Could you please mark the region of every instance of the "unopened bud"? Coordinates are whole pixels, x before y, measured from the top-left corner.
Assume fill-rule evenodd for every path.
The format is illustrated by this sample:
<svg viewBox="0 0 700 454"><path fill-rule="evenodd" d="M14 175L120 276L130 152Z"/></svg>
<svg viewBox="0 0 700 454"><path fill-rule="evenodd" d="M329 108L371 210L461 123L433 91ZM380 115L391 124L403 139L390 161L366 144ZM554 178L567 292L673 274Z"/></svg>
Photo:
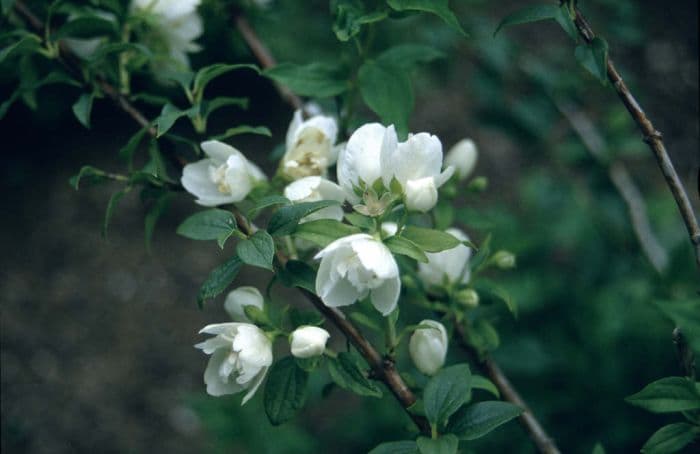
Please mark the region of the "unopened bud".
<svg viewBox="0 0 700 454"><path fill-rule="evenodd" d="M472 309L477 307L479 304L479 295L475 290L471 289L465 289L458 292L455 297L458 303L464 306L464 307Z"/></svg>
<svg viewBox="0 0 700 454"><path fill-rule="evenodd" d="M405 276L401 276L401 281L404 288L413 289L417 288L417 284L415 280L412 276L408 275L403 275Z"/></svg>
<svg viewBox="0 0 700 454"><path fill-rule="evenodd" d="M485 190L488 186L488 181L487 177L481 176L475 178L471 181L467 187L468 190L475 192L480 192Z"/></svg>
<svg viewBox="0 0 700 454"><path fill-rule="evenodd" d="M516 258L514 254L508 251L500 250L492 256L491 260L498 268L503 269L513 269L516 265Z"/></svg>

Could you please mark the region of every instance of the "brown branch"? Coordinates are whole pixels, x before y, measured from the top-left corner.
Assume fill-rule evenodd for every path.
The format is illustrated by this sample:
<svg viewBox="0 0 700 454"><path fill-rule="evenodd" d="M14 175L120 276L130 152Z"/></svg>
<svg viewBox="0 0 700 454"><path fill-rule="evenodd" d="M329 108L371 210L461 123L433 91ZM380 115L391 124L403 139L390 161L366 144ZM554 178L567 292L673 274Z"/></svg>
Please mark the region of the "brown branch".
<svg viewBox="0 0 700 454"><path fill-rule="evenodd" d="M661 133L656 129L626 85L611 59L607 60L607 75L622 102L641 131L645 141L653 152L662 173L675 199L693 245L698 267L700 267L700 227L685 189L677 174L663 142ZM589 44L596 36L579 10L576 9L575 23L581 37Z"/></svg>
<svg viewBox="0 0 700 454"><path fill-rule="evenodd" d="M660 273L666 269L669 259L666 251L656 237L651 227L643 197L626 166L619 160L609 165L605 158L605 151L607 147L605 141L589 117L582 112L552 97L553 102L555 106L567 120L580 139L586 149L600 165L607 168L608 176L627 206L633 230L644 253L653 267Z"/></svg>
<svg viewBox="0 0 700 454"><path fill-rule="evenodd" d="M559 454L560 452L554 441L547 433L534 415L532 411L522 398L495 361L489 356L481 357L475 349L467 342L467 338L464 326L460 322L455 322L455 330L459 337L458 339L461 347L465 350L472 360L480 365L498 389L503 399L518 406L524 410L519 417L520 422L527 431L530 437L536 445L540 452L547 454Z"/></svg>
<svg viewBox="0 0 700 454"><path fill-rule="evenodd" d="M383 358L357 328L339 312L326 306L316 295L304 289L298 289L313 305L347 337L363 356L372 369L374 376L383 381L402 406L421 432L430 434L430 426L425 418L410 412L408 408L416 402L416 398L400 376L392 360ZM144 115L109 83L103 80L98 82L101 88L120 109L126 113L142 127L147 127L150 135L155 137L156 131ZM20 1L16 1L15 6L16 10L29 22L32 27L43 29L42 22ZM242 232L248 234L252 233L254 227L235 209L234 214ZM303 104L297 96L289 92L291 96L286 96L285 99L296 108L302 108ZM262 44L258 42L261 57L267 53L267 63L274 65L273 61ZM248 28L248 33L253 33L242 16L237 16L236 23ZM287 259L279 250L276 255L282 263L286 263ZM69 56L69 50L63 50Z"/></svg>

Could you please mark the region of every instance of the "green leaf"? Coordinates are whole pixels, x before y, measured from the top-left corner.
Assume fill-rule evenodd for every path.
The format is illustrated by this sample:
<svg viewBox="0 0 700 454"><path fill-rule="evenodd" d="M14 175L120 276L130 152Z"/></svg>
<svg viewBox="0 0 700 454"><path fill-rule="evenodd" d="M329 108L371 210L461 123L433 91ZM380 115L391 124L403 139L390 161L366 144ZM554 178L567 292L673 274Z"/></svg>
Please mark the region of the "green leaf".
<svg viewBox="0 0 700 454"><path fill-rule="evenodd" d="M89 129L90 127L90 119L93 101L94 97L94 93L83 93L79 98L72 106L72 110L74 114L80 123L84 126Z"/></svg>
<svg viewBox="0 0 700 454"><path fill-rule="evenodd" d="M407 73L402 67L374 61L367 61L359 68L358 79L361 96L369 108L377 114L384 124L394 124L401 136L405 136L408 130L408 119L414 105L413 89Z"/></svg>
<svg viewBox="0 0 700 454"><path fill-rule="evenodd" d="M228 72L239 69L250 69L260 74L259 68L255 65L251 64L226 64L218 63L200 69L194 77L193 86L192 90L193 94L201 96L208 83L214 79Z"/></svg>
<svg viewBox="0 0 700 454"><path fill-rule="evenodd" d="M596 443L592 450L591 454L606 454L604 448L600 442L599 442L597 443Z"/></svg>
<svg viewBox="0 0 700 454"><path fill-rule="evenodd" d="M473 389L480 389L486 391L490 393L495 397L500 398L500 393L497 387L488 379L482 376L478 375L472 375L471 385Z"/></svg>
<svg viewBox="0 0 700 454"><path fill-rule="evenodd" d="M397 11L420 11L434 14L441 18L445 23L466 37L466 32L464 31L457 18L449 8L448 0L388 0L387 2L391 8Z"/></svg>
<svg viewBox="0 0 700 454"><path fill-rule="evenodd" d="M490 242L491 244L491 234L488 234L479 247L477 253L473 256L469 262L469 265L472 270L478 270L481 265L486 262L486 261L490 255L491 249Z"/></svg>
<svg viewBox="0 0 700 454"><path fill-rule="evenodd" d="M380 21L388 17L388 12L385 8L374 11L365 11L358 2L351 0L341 0L335 2L336 8L334 12L335 20L333 26L333 30L337 38L341 41L345 42L355 36L360 32L362 25L364 25Z"/></svg>
<svg viewBox="0 0 700 454"><path fill-rule="evenodd" d="M697 438L700 433L700 428L687 423L675 423L664 426L653 434L642 447L641 452L647 454L668 454L678 452Z"/></svg>
<svg viewBox="0 0 700 454"><path fill-rule="evenodd" d="M59 28L54 35L55 39L60 39L68 37L82 39L95 37L99 36L116 35L117 31L116 25L113 21L94 15L82 16L69 21Z"/></svg>
<svg viewBox="0 0 700 454"><path fill-rule="evenodd" d="M32 34L25 34L22 38L0 50L0 64L12 58L22 55L28 54L33 52L40 47L41 39L39 36Z"/></svg>
<svg viewBox="0 0 700 454"><path fill-rule="evenodd" d="M514 12L504 18L499 24L494 33L494 36L503 28L505 27L541 21L545 20L554 19L560 14L559 10L559 6L551 4L542 4L524 8Z"/></svg>
<svg viewBox="0 0 700 454"><path fill-rule="evenodd" d="M292 91L302 96L311 96L321 98L336 96L348 90L349 86L346 75L342 67L333 64L325 63L315 62L305 65L297 65L289 63L283 63L278 65L263 72L263 75L287 87Z"/></svg>
<svg viewBox="0 0 700 454"><path fill-rule="evenodd" d="M456 247L461 243L457 238L450 234L443 231L413 226L407 226L401 231L401 236L409 240L426 252L438 252Z"/></svg>
<svg viewBox="0 0 700 454"><path fill-rule="evenodd" d="M496 401L483 401L460 409L453 417L448 425L447 430L455 434L462 440L473 440L482 437L496 428L517 417L525 410L508 402Z"/></svg>
<svg viewBox="0 0 700 454"><path fill-rule="evenodd" d="M97 49L87 60L89 65L94 67L99 66L103 59L113 54L120 54L126 52L131 52L135 54L140 54L149 58L152 56L152 52L146 47L140 44L132 43L112 43L98 47Z"/></svg>
<svg viewBox="0 0 700 454"><path fill-rule="evenodd" d="M116 192L111 196L108 202L103 222L102 229L102 237L106 239L109 224L113 216L115 210L120 201L123 197L128 191L128 189L124 189Z"/></svg>
<svg viewBox="0 0 700 454"><path fill-rule="evenodd" d="M666 377L651 383L635 394L624 399L629 403L655 413L677 412L700 409L700 392L692 380L682 377Z"/></svg>
<svg viewBox="0 0 700 454"><path fill-rule="evenodd" d="M562 28L574 41L578 41L578 31L566 5L562 4L559 8L557 15L554 18L557 22Z"/></svg>
<svg viewBox="0 0 700 454"><path fill-rule="evenodd" d="M292 203L286 197L279 195L271 195L263 198L255 202L255 206L248 211L248 218L252 220L256 218L261 211L267 208L278 205L288 205Z"/></svg>
<svg viewBox="0 0 700 454"><path fill-rule="evenodd" d="M494 327L492 323L484 319L478 319L471 327L468 331L468 340L471 345L475 347L480 354L495 350L500 345L500 338L497 331Z"/></svg>
<svg viewBox="0 0 700 454"><path fill-rule="evenodd" d="M261 268L272 270L272 262L275 250L275 244L270 234L263 230L259 230L247 239L241 240L238 244L236 249L239 257L244 263Z"/></svg>
<svg viewBox="0 0 700 454"><path fill-rule="evenodd" d="M313 311L301 310L293 307L290 311L290 321L293 327L306 326L321 326L324 322L324 318L320 313Z"/></svg>
<svg viewBox="0 0 700 454"><path fill-rule="evenodd" d="M669 318L678 326L690 345L691 349L700 354L700 299L687 299L689 300L661 301L656 302L656 306Z"/></svg>
<svg viewBox="0 0 700 454"><path fill-rule="evenodd" d="M424 390L423 397L425 412L427 419L433 424L439 425L447 421L449 417L471 398L471 373L468 364L459 364L442 369L429 381Z"/></svg>
<svg viewBox="0 0 700 454"><path fill-rule="evenodd" d="M194 214L183 221L178 227L176 231L179 235L195 240L217 240L219 246L223 249L225 242L237 229L237 224L234 215L229 211L218 209L208 209Z"/></svg>
<svg viewBox="0 0 700 454"><path fill-rule="evenodd" d="M233 281L237 275L243 263L238 256L234 256L212 271L200 288L197 298L198 306L202 307L204 302L222 293Z"/></svg>
<svg viewBox="0 0 700 454"><path fill-rule="evenodd" d="M163 107L163 108L159 116L154 121L157 130L156 137L159 138L169 130L179 118L189 115L192 111L192 109L185 110L181 110L169 103Z"/></svg>
<svg viewBox="0 0 700 454"><path fill-rule="evenodd" d="M290 287L297 287L305 289L315 294L315 281L316 271L303 261L293 260L289 260L284 268L278 271L277 275L285 286Z"/></svg>
<svg viewBox="0 0 700 454"><path fill-rule="evenodd" d="M488 279L481 278L475 286L480 293L483 292L488 294L503 302L512 315L516 318L518 317L518 308L516 303L508 291L502 286Z"/></svg>
<svg viewBox="0 0 700 454"><path fill-rule="evenodd" d="M12 8L14 6L15 0L1 0L0 3L1 9L3 14L9 13L9 12Z"/></svg>
<svg viewBox="0 0 700 454"><path fill-rule="evenodd" d="M108 173L92 166L83 166L78 173L69 179L69 184L77 191L81 182L84 182L88 184L97 184L112 179Z"/></svg>
<svg viewBox="0 0 700 454"><path fill-rule="evenodd" d="M374 228L374 222L372 218L360 214L355 212L352 212L344 214L345 219L351 224L362 229L368 230Z"/></svg>
<svg viewBox="0 0 700 454"><path fill-rule="evenodd" d="M430 46L419 44L401 44L393 47L385 51L376 58L378 63L397 67L406 70L410 70L419 63L428 63L434 60L447 57L444 53Z"/></svg>
<svg viewBox="0 0 700 454"><path fill-rule="evenodd" d="M271 425L279 425L289 420L304 406L307 395L307 389L308 373L298 367L293 357L285 357L272 365L268 375L264 390L264 408Z"/></svg>
<svg viewBox="0 0 700 454"><path fill-rule="evenodd" d="M416 441L420 454L453 454L457 453L459 441L458 438L451 434L446 434L434 439L423 437L419 437Z"/></svg>
<svg viewBox="0 0 700 454"><path fill-rule="evenodd" d="M335 205L339 205L339 202L332 200L323 200L315 202L305 202L282 207L274 213L269 222L267 230L272 236L278 236L291 234L295 229L301 219L310 214L324 208Z"/></svg>
<svg viewBox="0 0 700 454"><path fill-rule="evenodd" d="M400 236L391 236L384 241L384 243L392 253L397 254L405 255L414 259L420 262L427 263L429 258L425 254L416 244L404 237Z"/></svg>
<svg viewBox="0 0 700 454"><path fill-rule="evenodd" d="M158 220L166 210L174 194L170 192L164 191L157 196L154 203L148 211L144 219L145 244L147 252L150 253L153 233Z"/></svg>
<svg viewBox="0 0 700 454"><path fill-rule="evenodd" d="M221 96L209 101L202 101L200 104L200 113L203 118L207 119L210 114L219 109L224 107L231 106L235 106L239 107L243 109L247 109L248 105L248 98L226 97Z"/></svg>
<svg viewBox="0 0 700 454"><path fill-rule="evenodd" d="M339 238L362 232L357 227L351 226L332 219L320 219L306 222L299 224L294 231L293 235L299 238L312 242L317 245L324 247Z"/></svg>
<svg viewBox="0 0 700 454"><path fill-rule="evenodd" d="M579 63L603 84L607 84L607 60L608 46L606 41L597 37L592 40L590 44L580 44L575 49L575 56Z"/></svg>
<svg viewBox="0 0 700 454"><path fill-rule="evenodd" d="M371 450L368 454L418 454L418 447L415 441L409 440L405 440L403 441L398 441L382 443Z"/></svg>
<svg viewBox="0 0 700 454"><path fill-rule="evenodd" d="M211 137L212 140L220 140L220 141L233 136L243 134L253 134L271 137L271 131L267 127L263 126L255 126L242 125L227 129L224 133L216 135Z"/></svg>
<svg viewBox="0 0 700 454"><path fill-rule="evenodd" d="M129 171L133 171L133 157L136 151L144 136L148 131L148 127L144 127L137 131L128 141L125 146L120 149L118 153L119 157L126 160Z"/></svg>
<svg viewBox="0 0 700 454"><path fill-rule="evenodd" d="M355 363L349 353L345 352L340 352L337 358L329 358L327 363L329 372L334 382L340 387L351 391L361 396L382 397L381 389L373 382L368 379Z"/></svg>

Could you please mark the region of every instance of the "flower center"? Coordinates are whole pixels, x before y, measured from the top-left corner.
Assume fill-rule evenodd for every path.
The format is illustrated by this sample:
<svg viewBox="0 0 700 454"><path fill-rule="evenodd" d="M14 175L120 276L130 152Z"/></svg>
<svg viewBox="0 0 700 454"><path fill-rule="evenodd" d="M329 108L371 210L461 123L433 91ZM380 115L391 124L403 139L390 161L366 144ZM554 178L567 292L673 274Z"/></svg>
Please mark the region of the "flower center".
<svg viewBox="0 0 700 454"><path fill-rule="evenodd" d="M209 168L209 176L211 180L215 183L219 192L225 194L231 194L231 188L226 179L226 173L229 167L226 162L217 167L212 164Z"/></svg>

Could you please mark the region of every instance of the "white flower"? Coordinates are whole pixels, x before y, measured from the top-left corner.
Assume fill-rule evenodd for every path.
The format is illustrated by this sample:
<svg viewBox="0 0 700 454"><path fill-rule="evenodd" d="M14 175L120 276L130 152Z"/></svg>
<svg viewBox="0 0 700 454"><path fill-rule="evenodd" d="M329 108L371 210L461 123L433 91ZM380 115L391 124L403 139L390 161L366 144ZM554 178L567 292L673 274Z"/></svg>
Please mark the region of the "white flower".
<svg viewBox="0 0 700 454"><path fill-rule="evenodd" d="M342 204L345 199L345 195L342 189L336 184L326 179L319 176L308 176L300 179L289 184L284 190L284 196L294 203L313 202L323 200L336 200ZM325 219L332 219L340 221L343 217L343 211L342 207L337 205L327 207L317 211L303 218L300 222L307 222L312 220Z"/></svg>
<svg viewBox="0 0 700 454"><path fill-rule="evenodd" d="M197 14L197 8L202 0L132 0L132 11L151 13L154 17L155 27L151 31L154 35L149 35L146 44L159 48L164 47L171 58L185 67L189 67L189 61L186 53L198 51L200 47L193 41L203 33L202 18Z"/></svg>
<svg viewBox="0 0 700 454"><path fill-rule="evenodd" d="M385 188L389 188L394 178L400 183L403 191L405 205L409 210L428 211L437 203L437 189L451 177L455 168L449 167L442 173L442 145L438 138L426 133L410 135L407 141L399 143L393 125L385 127L377 123L371 123L358 128L351 136L345 148L341 151L338 161L338 182L346 192L349 201L355 205L360 199L355 190L362 186L371 187L380 177Z"/></svg>
<svg viewBox="0 0 700 454"><path fill-rule="evenodd" d="M471 248L461 244L453 248L436 253L426 253L429 263L418 263L418 275L426 285L441 285L445 282L452 284L458 283L465 284L469 282L470 276L469 260L471 256L472 252ZM446 229L446 232L454 236L461 241L465 241L469 239L466 234L460 230L455 228Z"/></svg>
<svg viewBox="0 0 700 454"><path fill-rule="evenodd" d="M262 310L264 306L264 300L261 294L257 288L250 286L243 286L235 289L228 294L225 300L224 307L225 309L234 321L250 322L244 311L245 306L253 306Z"/></svg>
<svg viewBox="0 0 700 454"><path fill-rule="evenodd" d="M314 257L321 260L315 284L316 292L325 304L330 307L337 307L349 305L369 295L375 308L385 316L392 312L398 301L401 285L398 267L394 258L386 246L367 234L355 234L335 240Z"/></svg>
<svg viewBox="0 0 700 454"><path fill-rule="evenodd" d="M326 330L315 326L302 326L293 331L290 337L291 351L292 355L299 358L308 358L321 355L325 352L326 343L330 335Z"/></svg>
<svg viewBox="0 0 700 454"><path fill-rule="evenodd" d="M327 168L335 162L337 157L334 146L338 130L336 122L332 117L316 115L303 122L301 110L296 110L289 126L286 137L286 151L281 163L281 172L286 176L293 179L314 175L325 175Z"/></svg>
<svg viewBox="0 0 700 454"><path fill-rule="evenodd" d="M452 175L454 171L454 167L448 167L445 171L441 172L443 162L442 145L440 141L436 136L425 133L420 133L413 135L409 135L407 141L401 143L391 152L382 155L382 176L385 186L388 188L394 176L402 186L404 191L404 201L407 209L426 212L435 206L438 196L437 189L445 183Z"/></svg>
<svg viewBox="0 0 700 454"><path fill-rule="evenodd" d="M208 158L184 166L181 182L186 190L197 197L196 203L205 206L214 206L242 201L258 183L267 179L257 165L248 161L243 154L233 147L218 141L206 141L200 145Z"/></svg>
<svg viewBox="0 0 700 454"><path fill-rule="evenodd" d="M248 390L242 401L243 405L251 398L262 382L273 360L272 351L272 344L263 331L256 326L251 324L234 322L208 325L202 329L200 333L212 334L214 337L194 346L211 356L204 374L204 381L207 386L207 393L213 396L232 394Z"/></svg>
<svg viewBox="0 0 700 454"><path fill-rule="evenodd" d="M478 156L477 148L474 142L470 139L463 139L453 146L448 152L445 159L445 165L454 166L456 170L455 171L459 179L463 180L471 174L476 164Z"/></svg>
<svg viewBox="0 0 700 454"><path fill-rule="evenodd" d="M419 371L426 375L433 376L444 364L448 346L448 339L446 329L441 323L431 320L422 320L418 328L413 333L409 341L409 352L412 360Z"/></svg>

